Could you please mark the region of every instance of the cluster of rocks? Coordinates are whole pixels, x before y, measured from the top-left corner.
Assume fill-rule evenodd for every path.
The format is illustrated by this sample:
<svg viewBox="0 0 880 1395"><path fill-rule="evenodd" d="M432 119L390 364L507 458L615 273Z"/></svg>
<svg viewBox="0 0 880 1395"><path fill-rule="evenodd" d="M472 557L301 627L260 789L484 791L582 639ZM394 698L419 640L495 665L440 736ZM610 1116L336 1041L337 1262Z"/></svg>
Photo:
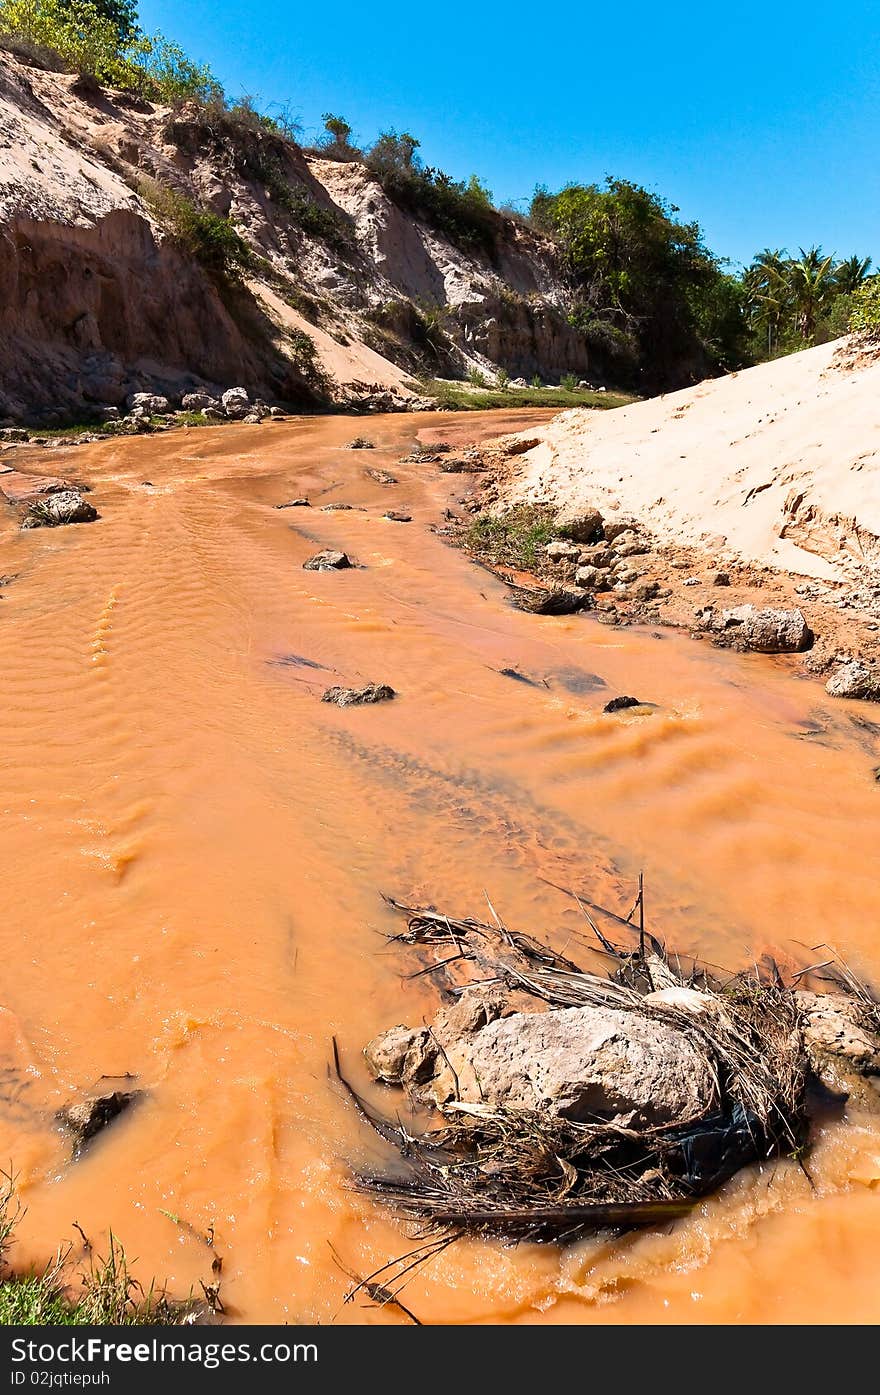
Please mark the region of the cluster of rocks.
<svg viewBox="0 0 880 1395"><path fill-rule="evenodd" d="M657 580L645 577L639 560L651 552L651 544L633 520L606 521L597 509L564 510L557 516L556 523L560 536L546 545L545 554L550 574L569 582L593 595L605 592L621 601L634 601L642 604L667 597L672 592L661 587Z"/></svg>
<svg viewBox="0 0 880 1395"><path fill-rule="evenodd" d="M353 385L346 394L344 406L350 411L364 413L426 412L439 410L440 406L438 399L431 397L422 397L402 392L392 388L385 388L375 385L368 387Z"/></svg>
<svg viewBox="0 0 880 1395"><path fill-rule="evenodd" d="M251 398L246 388L237 385L218 395L201 390L174 397L151 392L134 392L126 400L124 410L117 406L105 405L94 408L95 430L67 436L47 436L39 430L9 425L0 427L0 445L24 444L61 446L93 443L121 434L138 434L167 429L186 422L196 413L206 422L239 422L245 424L258 424L267 418L283 419L288 415L281 407L267 405L261 398Z"/></svg>

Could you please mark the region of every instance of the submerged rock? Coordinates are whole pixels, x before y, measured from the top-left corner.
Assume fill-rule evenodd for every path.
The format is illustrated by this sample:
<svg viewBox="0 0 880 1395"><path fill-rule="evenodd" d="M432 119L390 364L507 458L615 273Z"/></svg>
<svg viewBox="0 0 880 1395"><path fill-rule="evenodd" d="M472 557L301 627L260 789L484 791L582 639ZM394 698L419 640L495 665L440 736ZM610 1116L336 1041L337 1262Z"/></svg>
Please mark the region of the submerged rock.
<svg viewBox="0 0 880 1395"><path fill-rule="evenodd" d="M324 571L346 569L352 566L351 560L345 552L329 549L325 549L315 555L303 564L303 569L313 571Z"/></svg>
<svg viewBox="0 0 880 1395"><path fill-rule="evenodd" d="M634 707L643 705L639 700L631 696L624 695L612 699L603 706L603 713L612 713Z"/></svg>
<svg viewBox="0 0 880 1395"><path fill-rule="evenodd" d="M403 523L408 523L412 521L412 516L406 512L392 509L385 512L383 516L386 519Z"/></svg>
<svg viewBox="0 0 880 1395"><path fill-rule="evenodd" d="M94 1095L64 1107L58 1111L56 1118L75 1136L75 1154L79 1153L86 1145L132 1105L142 1097L143 1090L116 1090L102 1095Z"/></svg>
<svg viewBox="0 0 880 1395"><path fill-rule="evenodd" d="M327 689L322 696L322 702L332 703L341 707L356 705L372 704L393 699L396 695L395 690L386 684L378 684L370 683L361 688L348 688L340 686L334 686Z"/></svg>
<svg viewBox="0 0 880 1395"><path fill-rule="evenodd" d="M359 449L375 449L375 443L367 437L358 436L349 441L344 448L352 450Z"/></svg>
<svg viewBox="0 0 880 1395"><path fill-rule="evenodd" d="M21 525L24 530L41 527L53 527L93 521L99 517L98 511L77 489L65 489L30 504L26 515Z"/></svg>
<svg viewBox="0 0 880 1395"><path fill-rule="evenodd" d="M397 478L388 472L380 469L366 468L364 471L365 476L384 486L396 485L398 482Z"/></svg>
<svg viewBox="0 0 880 1395"><path fill-rule="evenodd" d="M275 506L276 509L281 510L289 508L302 507L311 507L310 500L304 497L299 497L279 504Z"/></svg>

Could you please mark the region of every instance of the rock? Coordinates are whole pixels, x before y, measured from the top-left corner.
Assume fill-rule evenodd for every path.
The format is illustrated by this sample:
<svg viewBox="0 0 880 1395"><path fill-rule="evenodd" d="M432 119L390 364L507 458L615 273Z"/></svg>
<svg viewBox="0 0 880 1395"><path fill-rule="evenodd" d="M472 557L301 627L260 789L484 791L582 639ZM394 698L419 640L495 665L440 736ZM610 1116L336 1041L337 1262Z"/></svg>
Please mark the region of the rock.
<svg viewBox="0 0 880 1395"><path fill-rule="evenodd" d="M594 566L587 565L579 567L575 573L575 581L578 585L589 588L594 588L607 585L607 580L604 572Z"/></svg>
<svg viewBox="0 0 880 1395"><path fill-rule="evenodd" d="M346 444L345 449L355 450L356 449L375 449L375 443L368 438L360 436L354 438Z"/></svg>
<svg viewBox="0 0 880 1395"><path fill-rule="evenodd" d="M147 416L164 415L171 411L169 400L164 396L140 392L129 396L127 403L130 413L138 412Z"/></svg>
<svg viewBox="0 0 880 1395"><path fill-rule="evenodd" d="M29 434L27 430L23 428L11 427L5 427L0 430L0 441L10 443L20 443L29 441Z"/></svg>
<svg viewBox="0 0 880 1395"><path fill-rule="evenodd" d="M707 578L710 584L714 586L730 586L730 580L729 574L723 571L715 571L709 573Z"/></svg>
<svg viewBox="0 0 880 1395"><path fill-rule="evenodd" d="M366 1045L363 1052L367 1066L373 1078L387 1083L400 1084L403 1080L407 1055L419 1039L428 1035L425 1029L413 1029L401 1024L381 1032Z"/></svg>
<svg viewBox="0 0 880 1395"><path fill-rule="evenodd" d="M629 558L646 554L651 550L646 543L635 536L631 538L627 536L624 542L624 535L620 535L613 545L614 554L619 558Z"/></svg>
<svg viewBox="0 0 880 1395"><path fill-rule="evenodd" d="M805 651L813 641L813 636L801 611L768 608L759 610L753 605L748 604L723 611L719 625L711 627L735 632L737 640L750 650L763 653L792 653Z"/></svg>
<svg viewBox="0 0 880 1395"><path fill-rule="evenodd" d="M631 696L619 696L606 703L603 708L603 713L612 713L629 708L643 705L639 700Z"/></svg>
<svg viewBox="0 0 880 1395"><path fill-rule="evenodd" d="M516 388L520 389L527 388L529 385L524 377L517 377L509 381L508 386L511 388Z"/></svg>
<svg viewBox="0 0 880 1395"><path fill-rule="evenodd" d="M321 511L325 512L352 511L354 506L346 502L332 502L322 506Z"/></svg>
<svg viewBox="0 0 880 1395"><path fill-rule="evenodd" d="M590 565L604 570L610 568L615 562L615 555L609 548L602 546L586 549L580 549L579 556L580 565Z"/></svg>
<svg viewBox="0 0 880 1395"><path fill-rule="evenodd" d="M198 391L184 395L181 401L181 408L188 412L203 412L209 409L218 410L220 405L219 399L204 391Z"/></svg>
<svg viewBox="0 0 880 1395"><path fill-rule="evenodd" d="M303 569L314 571L326 571L350 568L352 564L347 554L338 550L326 549L316 554L303 564Z"/></svg>
<svg viewBox="0 0 880 1395"><path fill-rule="evenodd" d="M488 1023L478 1031L443 1045L447 1059L458 1079L460 1100L514 1109L535 1110L581 1122L612 1120L629 1126L670 1124L699 1116L716 1101L716 1087L712 1065L686 1028L608 1007L585 1006L532 1013L515 1013Z"/></svg>
<svg viewBox="0 0 880 1395"><path fill-rule="evenodd" d="M105 424L120 420L120 412L118 408L114 406L107 405L100 408L98 412L99 421Z"/></svg>
<svg viewBox="0 0 880 1395"><path fill-rule="evenodd" d="M546 555L550 561L556 563L564 561L578 562L581 550L576 543L566 540L555 540L547 544L545 550Z"/></svg>
<svg viewBox="0 0 880 1395"><path fill-rule="evenodd" d="M75 1135L75 1153L79 1153L83 1147L133 1104L142 1097L143 1092L136 1090L117 1090L101 1095L95 1095L59 1109L56 1118Z"/></svg>
<svg viewBox="0 0 880 1395"><path fill-rule="evenodd" d="M645 581L632 587L632 595L633 599L639 602L646 602L656 597L660 590L660 584L655 580Z"/></svg>
<svg viewBox="0 0 880 1395"><path fill-rule="evenodd" d="M603 517L597 509L587 509L565 508L556 515L555 524L560 533L577 542L588 543L599 540L603 534Z"/></svg>
<svg viewBox="0 0 880 1395"><path fill-rule="evenodd" d="M251 411L251 404L248 392L244 387L237 386L229 389L222 394L221 401L223 410L227 418L239 420L246 416Z"/></svg>
<svg viewBox="0 0 880 1395"><path fill-rule="evenodd" d="M852 660L839 666L827 681L826 690L831 696L856 699L880 700L880 681L877 676L868 666L857 660Z"/></svg>
<svg viewBox="0 0 880 1395"><path fill-rule="evenodd" d="M391 509L385 512L383 516L386 519L403 523L407 523L412 521L412 516L405 512Z"/></svg>
<svg viewBox="0 0 880 1395"><path fill-rule="evenodd" d="M226 414L220 409L213 407L209 407L202 410L202 414L206 420L213 421L224 421L228 420Z"/></svg>
<svg viewBox="0 0 880 1395"><path fill-rule="evenodd" d="M55 527L64 525L94 521L99 517L97 510L76 489L65 489L30 504L26 515L21 525L24 530L40 527Z"/></svg>
<svg viewBox="0 0 880 1395"><path fill-rule="evenodd" d="M795 994L804 1045L810 1065L820 1079L834 1089L838 1088L841 1070L870 1075L880 1074L880 1038L877 1017L868 1004L857 999L834 994L820 994L798 990Z"/></svg>
<svg viewBox="0 0 880 1395"><path fill-rule="evenodd" d="M361 688L349 688L338 686L329 687L323 694L321 701L334 704L340 707L355 705L373 704L391 700L396 696L395 690L386 684L378 684L370 683Z"/></svg>
<svg viewBox="0 0 880 1395"><path fill-rule="evenodd" d="M304 497L299 497L274 506L278 510L297 507L311 507L310 501Z"/></svg>
<svg viewBox="0 0 880 1395"><path fill-rule="evenodd" d="M242 424L260 424L263 419L262 413L255 411L251 411L241 418Z"/></svg>
<svg viewBox="0 0 880 1395"><path fill-rule="evenodd" d="M380 469L366 468L364 471L365 476L384 486L396 485L398 482L397 478L385 471Z"/></svg>
<svg viewBox="0 0 880 1395"><path fill-rule="evenodd" d="M610 521L606 520L604 524L604 536L607 543L610 544L614 542L623 534L631 534L634 539L636 536L634 521L630 519L619 519L615 521Z"/></svg>

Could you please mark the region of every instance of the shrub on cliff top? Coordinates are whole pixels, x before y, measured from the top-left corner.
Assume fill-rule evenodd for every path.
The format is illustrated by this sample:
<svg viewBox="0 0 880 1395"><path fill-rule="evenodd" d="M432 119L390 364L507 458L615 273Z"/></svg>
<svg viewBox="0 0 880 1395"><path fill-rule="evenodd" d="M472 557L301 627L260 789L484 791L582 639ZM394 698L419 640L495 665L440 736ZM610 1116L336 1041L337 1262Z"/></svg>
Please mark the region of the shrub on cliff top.
<svg viewBox="0 0 880 1395"><path fill-rule="evenodd" d="M168 103L187 96L205 100L220 93L220 87L207 66L192 62L178 45L157 34L150 36L139 31L134 6L125 0L0 0L0 37L37 50L56 54L61 65L75 72L93 77L100 83Z"/></svg>

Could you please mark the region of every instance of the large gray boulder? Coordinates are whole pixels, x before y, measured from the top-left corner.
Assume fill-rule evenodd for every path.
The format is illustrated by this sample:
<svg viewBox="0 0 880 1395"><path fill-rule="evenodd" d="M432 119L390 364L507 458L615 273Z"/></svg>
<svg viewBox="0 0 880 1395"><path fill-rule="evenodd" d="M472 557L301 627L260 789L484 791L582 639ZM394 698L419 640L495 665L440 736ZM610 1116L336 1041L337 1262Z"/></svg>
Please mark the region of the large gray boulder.
<svg viewBox="0 0 880 1395"><path fill-rule="evenodd" d="M795 993L804 1047L811 1066L818 1077L835 1089L840 1084L841 1072L868 1075L880 1075L880 1044L877 1015L868 1004L858 999L837 994L818 994L804 990Z"/></svg>
<svg viewBox="0 0 880 1395"><path fill-rule="evenodd" d="M513 1013L500 1017L475 999L473 1025L464 1030L449 1030L438 1019L432 1035L440 1045L431 1056L423 1036L398 1026L369 1044L364 1055L377 1078L404 1083L417 1098L445 1106L453 1099L463 1103L541 1112L581 1122L606 1121L637 1125L669 1124L702 1115L716 1100L715 1075L695 1036L679 1025L637 1013L596 1006Z"/></svg>
<svg viewBox="0 0 880 1395"><path fill-rule="evenodd" d="M219 399L204 391L196 391L184 395L181 402L182 410L190 412L201 412L209 410L217 411L219 407Z"/></svg>
<svg viewBox="0 0 880 1395"><path fill-rule="evenodd" d="M719 624L712 627L733 633L737 642L747 649L763 653L792 653L805 651L812 644L813 636L804 616L799 609L759 609L749 603L735 608L722 610Z"/></svg>
<svg viewBox="0 0 880 1395"><path fill-rule="evenodd" d="M139 412L148 416L159 415L164 415L170 412L171 408L168 398L160 395L140 392L130 395L127 404L131 412Z"/></svg>
<svg viewBox="0 0 880 1395"><path fill-rule="evenodd" d="M223 409L227 417L231 419L243 419L251 410L252 405L247 390L241 386L231 388L224 392L221 399Z"/></svg>

